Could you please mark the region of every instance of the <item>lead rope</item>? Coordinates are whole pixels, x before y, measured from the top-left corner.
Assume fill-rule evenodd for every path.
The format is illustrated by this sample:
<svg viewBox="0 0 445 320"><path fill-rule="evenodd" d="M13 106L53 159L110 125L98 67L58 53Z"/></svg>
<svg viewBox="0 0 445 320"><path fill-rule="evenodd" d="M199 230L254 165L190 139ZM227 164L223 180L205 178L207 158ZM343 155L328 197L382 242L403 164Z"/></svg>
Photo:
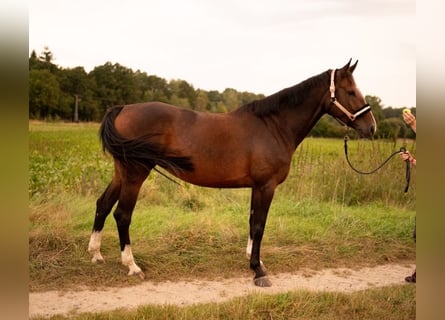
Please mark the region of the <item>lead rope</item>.
<svg viewBox="0 0 445 320"><path fill-rule="evenodd" d="M155 171L165 178L181 187L182 187L184 186L177 181L166 174L155 167L153 167L154 172Z"/></svg>
<svg viewBox="0 0 445 320"><path fill-rule="evenodd" d="M393 152L385 161L376 168L370 171L362 171L355 168L351 163L348 154L348 149L347 142L349 139L348 135L346 134L344 138L344 147L345 155L348 165L356 172L363 175L367 175L372 174L379 170L380 169L392 158L396 155L402 152L406 152L406 148L405 147L401 147L398 151ZM406 165L406 172L405 176L406 180L406 185L404 190L405 194L408 191L410 182L411 170L411 165L409 159L407 159L406 161L405 159Z"/></svg>

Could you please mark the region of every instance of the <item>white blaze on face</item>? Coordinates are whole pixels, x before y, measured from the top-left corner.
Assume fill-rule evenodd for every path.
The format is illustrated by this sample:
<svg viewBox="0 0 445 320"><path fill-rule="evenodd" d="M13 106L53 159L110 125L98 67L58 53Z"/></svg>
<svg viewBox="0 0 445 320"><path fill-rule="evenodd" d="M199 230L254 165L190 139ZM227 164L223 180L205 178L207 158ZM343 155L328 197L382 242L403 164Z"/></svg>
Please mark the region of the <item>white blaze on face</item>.
<svg viewBox="0 0 445 320"><path fill-rule="evenodd" d="M135 264L134 259L132 253L131 247L130 245L126 245L124 249L121 253L122 264L128 267L129 271L128 275L138 274L142 274L142 272L140 268Z"/></svg>
<svg viewBox="0 0 445 320"><path fill-rule="evenodd" d="M100 252L101 242L102 232L100 231L94 231L91 235L88 247L88 251L93 254L92 262L94 263L98 262L102 262L105 260L104 259Z"/></svg>

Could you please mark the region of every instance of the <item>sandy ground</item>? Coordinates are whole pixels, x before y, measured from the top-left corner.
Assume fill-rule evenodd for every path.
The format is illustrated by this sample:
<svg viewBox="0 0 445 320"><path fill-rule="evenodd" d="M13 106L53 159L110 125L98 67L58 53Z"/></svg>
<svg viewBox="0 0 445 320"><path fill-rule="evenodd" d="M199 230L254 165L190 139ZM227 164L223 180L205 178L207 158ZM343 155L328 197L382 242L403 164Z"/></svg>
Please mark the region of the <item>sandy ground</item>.
<svg viewBox="0 0 445 320"><path fill-rule="evenodd" d="M189 281L153 283L146 281L136 286L121 288L109 288L102 290L85 290L61 292L55 291L29 293L29 317L39 316L50 316L58 314L74 314L86 312L104 312L119 308L136 308L146 304L161 305L169 304L183 306L192 304L214 302L222 302L237 297L253 293L274 294L303 289L318 291L345 292L352 292L374 287L380 287L395 284L404 284L405 276L410 275L414 269L415 265L401 265L391 264L357 270L341 268L318 271L303 270L292 274L285 273L269 276L273 286L269 288L259 288L254 286L252 279L244 278L235 278L216 281Z"/></svg>

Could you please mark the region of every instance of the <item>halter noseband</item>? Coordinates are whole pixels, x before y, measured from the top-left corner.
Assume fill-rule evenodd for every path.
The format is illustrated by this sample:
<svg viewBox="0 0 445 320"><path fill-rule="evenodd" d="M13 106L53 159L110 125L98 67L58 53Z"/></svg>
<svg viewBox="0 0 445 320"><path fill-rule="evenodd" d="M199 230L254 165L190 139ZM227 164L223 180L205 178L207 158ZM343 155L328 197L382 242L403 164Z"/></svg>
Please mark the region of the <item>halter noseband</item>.
<svg viewBox="0 0 445 320"><path fill-rule="evenodd" d="M335 69L333 69L331 73L330 86L331 102L336 106L347 116L350 121L354 121L356 118L365 113L371 110L370 104L366 104L363 106L353 114L351 113L344 107L338 102L335 96L335 81L334 83L335 75Z"/></svg>

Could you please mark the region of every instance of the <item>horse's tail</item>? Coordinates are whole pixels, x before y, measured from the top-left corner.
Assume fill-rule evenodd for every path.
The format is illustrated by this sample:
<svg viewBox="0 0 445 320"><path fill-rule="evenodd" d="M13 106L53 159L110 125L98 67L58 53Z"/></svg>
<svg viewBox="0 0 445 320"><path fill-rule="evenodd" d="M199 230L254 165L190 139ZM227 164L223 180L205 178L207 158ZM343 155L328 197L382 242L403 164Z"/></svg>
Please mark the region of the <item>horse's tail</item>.
<svg viewBox="0 0 445 320"><path fill-rule="evenodd" d="M108 109L103 119L99 132L100 138L104 152L108 151L111 155L125 166L142 166L148 169L154 168L156 165L174 171L193 171L194 167L189 157L177 156L175 152L155 143L150 142L150 135L142 136L136 139L127 139L121 136L115 129L114 122L117 117L123 108L123 106L116 106Z"/></svg>

